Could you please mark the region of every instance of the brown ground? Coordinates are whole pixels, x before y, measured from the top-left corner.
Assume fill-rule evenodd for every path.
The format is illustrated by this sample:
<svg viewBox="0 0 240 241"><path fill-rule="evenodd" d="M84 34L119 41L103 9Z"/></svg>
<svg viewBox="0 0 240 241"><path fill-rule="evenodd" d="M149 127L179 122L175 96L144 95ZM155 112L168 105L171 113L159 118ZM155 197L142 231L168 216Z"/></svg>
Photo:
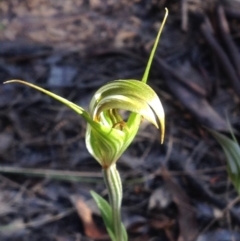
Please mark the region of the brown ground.
<svg viewBox="0 0 240 241"><path fill-rule="evenodd" d="M160 96L166 113L166 137L163 146L159 142L159 134L154 127L144 122L135 141L118 162L124 185L123 218L131 240L140 241L156 240L163 241L203 241L208 240L217 241L240 240L240 211L237 196L226 175L226 161L221 149L203 126L227 133L226 113L237 133L239 128L240 62L239 48L240 44L240 6L237 0L230 1L166 0L137 0L133 1L95 0L57 0L1 0L0 5L0 81L17 78L36 83L86 108L94 92L103 84L114 79L141 79L150 50L164 14L164 7L168 7L170 14L168 18L151 72L149 83ZM52 241L107 240L102 221L88 191L92 189L106 197L106 191L102 180L100 167L87 152L84 141L85 124L81 117L49 98L33 90L19 85L14 84L0 86L0 237L0 241L34 241L41 240Z"/></svg>

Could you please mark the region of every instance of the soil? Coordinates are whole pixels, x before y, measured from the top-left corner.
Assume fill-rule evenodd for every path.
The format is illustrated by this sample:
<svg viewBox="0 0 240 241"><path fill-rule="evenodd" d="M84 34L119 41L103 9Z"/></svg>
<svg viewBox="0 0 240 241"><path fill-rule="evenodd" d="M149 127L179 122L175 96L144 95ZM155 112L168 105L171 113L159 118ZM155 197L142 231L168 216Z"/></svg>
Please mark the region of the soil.
<svg viewBox="0 0 240 241"><path fill-rule="evenodd" d="M240 6L239 1L137 0L128 1L100 0L56 0L1 0L0 5L0 83L12 79L21 79L34 83L70 100L86 109L95 91L107 82L118 79L141 79L155 38L167 6L169 14L154 61L148 83L158 94L164 107L166 118L166 135L163 145L159 141L159 130L144 120L136 138L117 163L122 178L124 195L122 213L124 225L128 228L129 240L138 241L195 241L221 241L240 240L240 219L239 198L227 175L225 156L221 148L205 127L229 134L228 120L234 129L237 139L239 134L240 58ZM48 97L30 88L17 84L0 85L0 241L74 241L109 240L98 210L88 191L93 190L107 198L99 164L90 156L85 146L85 136L86 124L80 116Z"/></svg>

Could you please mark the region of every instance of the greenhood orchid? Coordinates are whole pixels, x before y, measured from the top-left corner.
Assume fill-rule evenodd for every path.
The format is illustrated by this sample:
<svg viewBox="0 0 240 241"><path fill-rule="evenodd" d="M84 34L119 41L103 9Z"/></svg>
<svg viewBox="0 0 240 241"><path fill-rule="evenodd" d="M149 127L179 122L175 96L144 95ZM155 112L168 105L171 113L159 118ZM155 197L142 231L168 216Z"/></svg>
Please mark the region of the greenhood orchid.
<svg viewBox="0 0 240 241"><path fill-rule="evenodd" d="M151 87L146 84L150 68L162 29L162 25L158 34L145 71L142 81L130 79L131 80L116 80L108 83L101 87L94 95L90 103L89 112L88 112L81 107L53 93L33 84L20 80L12 80L4 82L6 83L11 83L15 82L27 85L40 91L48 95L64 104L82 116L87 121L86 142L87 149L91 154L100 164L104 169L115 163L122 154L131 143L137 133L142 118L144 118L150 122L158 128L161 127L161 142L163 141L164 135L164 111L161 103L157 95ZM119 110L126 110L130 112L129 119L125 122L119 113Z"/></svg>
<svg viewBox="0 0 240 241"><path fill-rule="evenodd" d="M87 121L86 142L87 149L100 164L102 167L106 168L115 163L117 160L133 140L138 130L142 117L146 119L158 127L158 120L160 124L162 132L164 131L164 112L160 100L154 91L146 84L137 80L118 80L110 82L105 85L98 90L93 97L90 104L90 111L89 113L79 106L42 88L27 82L20 80L11 80L4 83L18 82L34 88L52 97L66 105L82 116ZM126 122L124 121L119 113L120 108L132 112ZM163 140L163 133L160 139Z"/></svg>
<svg viewBox="0 0 240 241"><path fill-rule="evenodd" d="M127 233L121 221L122 186L120 176L116 168L116 162L123 153L132 142L137 133L143 117L161 130L160 140L163 142L165 128L164 111L160 100L154 91L147 83L149 73L152 62L168 12L166 8L166 13L162 24L159 31L149 58L143 77L141 81L132 79L124 80L116 80L106 84L96 91L90 103L89 112L85 110L81 107L68 100L38 86L21 80L12 80L4 82L11 83L15 82L29 86L38 90L57 100L70 108L83 117L87 123L86 137L85 138L87 148L91 155L98 161L102 168L104 179L107 187L109 198L109 203L99 195L92 191L91 193L97 204L100 210L109 235L112 241L128 241ZM126 121L121 115L121 110L125 110L130 113Z"/></svg>

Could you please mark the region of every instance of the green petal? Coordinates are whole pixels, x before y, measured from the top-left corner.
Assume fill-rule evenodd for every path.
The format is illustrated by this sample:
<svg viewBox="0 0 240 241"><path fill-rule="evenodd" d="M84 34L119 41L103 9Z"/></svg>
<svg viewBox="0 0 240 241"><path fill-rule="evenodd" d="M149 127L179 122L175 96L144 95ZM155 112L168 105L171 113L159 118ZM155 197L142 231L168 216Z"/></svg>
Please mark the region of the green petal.
<svg viewBox="0 0 240 241"><path fill-rule="evenodd" d="M117 109L122 109L137 113L143 116L151 122L158 128L158 124L157 124L155 116L152 110L148 104L144 101L141 99L137 98L133 96L129 97L122 95L112 95L106 97L100 101L94 110L93 116L94 120L96 115L97 117L102 111L116 108Z"/></svg>
<svg viewBox="0 0 240 241"><path fill-rule="evenodd" d="M151 87L144 83L140 81L136 80L116 80L106 84L97 91L94 96L90 104L90 111L91 115L95 118L100 114L102 110L111 109L122 109L130 111L141 115L153 124L158 128L158 125L156 120L156 116L161 128L161 141L163 140L165 128L165 120L164 111L160 100L157 95ZM134 125L134 120L130 122L129 121L130 125Z"/></svg>

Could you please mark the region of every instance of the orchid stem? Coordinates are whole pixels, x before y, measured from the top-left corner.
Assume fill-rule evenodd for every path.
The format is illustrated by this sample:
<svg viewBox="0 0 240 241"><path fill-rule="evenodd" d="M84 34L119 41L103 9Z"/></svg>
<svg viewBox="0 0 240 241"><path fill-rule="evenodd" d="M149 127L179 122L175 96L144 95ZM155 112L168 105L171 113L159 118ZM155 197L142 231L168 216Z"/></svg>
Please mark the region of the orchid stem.
<svg viewBox="0 0 240 241"><path fill-rule="evenodd" d="M109 168L103 169L103 174L105 182L107 187L109 198L109 202L111 206L112 210L113 229L116 240L117 241L125 241L123 235L122 229L121 214L122 193L122 185L119 173L117 169L116 168L116 164L113 164L108 167Z"/></svg>

